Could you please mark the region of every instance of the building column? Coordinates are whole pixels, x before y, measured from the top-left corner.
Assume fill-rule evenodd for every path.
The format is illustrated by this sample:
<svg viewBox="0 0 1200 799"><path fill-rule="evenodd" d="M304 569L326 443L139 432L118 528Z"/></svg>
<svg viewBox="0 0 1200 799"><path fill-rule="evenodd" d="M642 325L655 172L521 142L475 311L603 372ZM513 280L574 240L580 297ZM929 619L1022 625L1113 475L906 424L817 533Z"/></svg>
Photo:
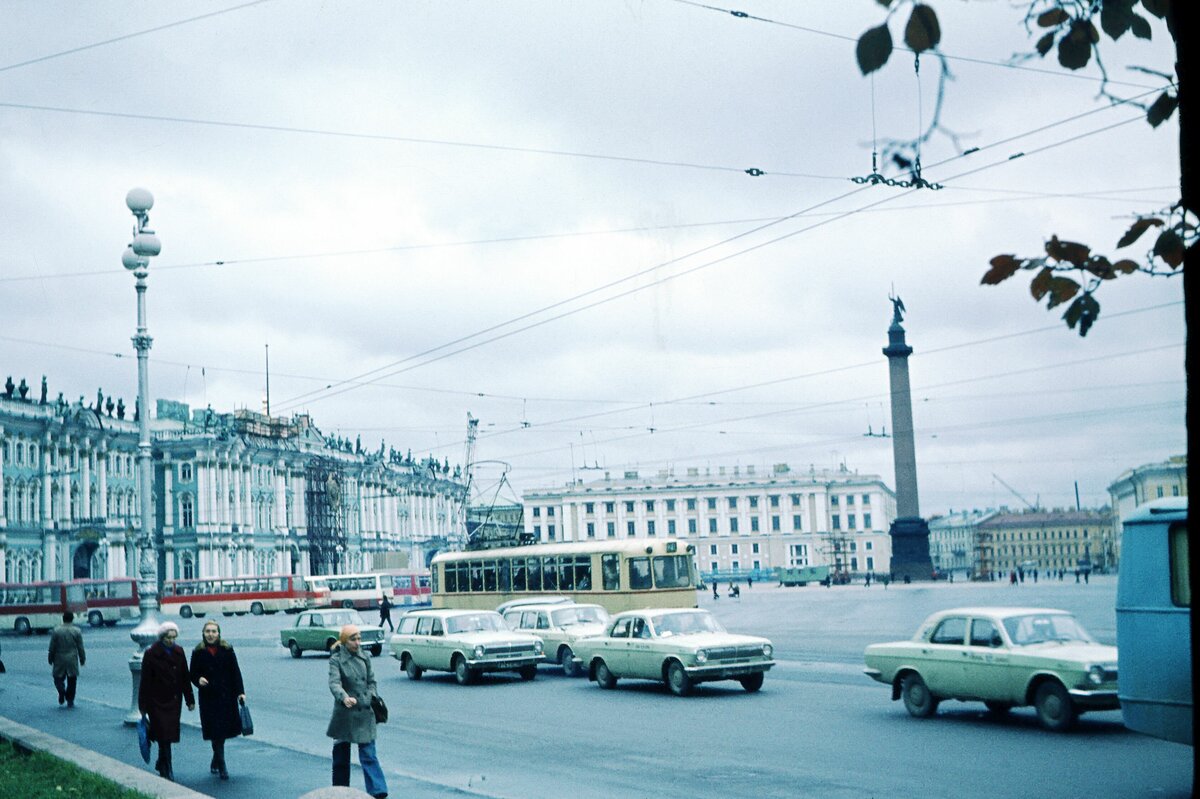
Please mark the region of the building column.
<svg viewBox="0 0 1200 799"><path fill-rule="evenodd" d="M7 450L4 437L4 427L0 424L0 529L6 528L8 523L5 511L5 491L4 470L5 454ZM3 545L0 543L0 580L4 579ZM19 514L14 510L14 518L19 518Z"/></svg>
<svg viewBox="0 0 1200 799"><path fill-rule="evenodd" d="M80 462L80 517L90 519L99 515L93 512L92 503L93 495L91 481L91 463L93 452L90 441L85 441L87 448L79 454ZM2 475L0 475L0 485L2 485Z"/></svg>
<svg viewBox="0 0 1200 799"><path fill-rule="evenodd" d="M285 465L282 458L275 463L273 475L275 498L275 510L273 522L274 529L278 531L285 531L287 526L286 517L286 500Z"/></svg>
<svg viewBox="0 0 1200 799"><path fill-rule="evenodd" d="M101 441L98 448L97 455L97 516L107 521L108 515L107 498L107 441Z"/></svg>

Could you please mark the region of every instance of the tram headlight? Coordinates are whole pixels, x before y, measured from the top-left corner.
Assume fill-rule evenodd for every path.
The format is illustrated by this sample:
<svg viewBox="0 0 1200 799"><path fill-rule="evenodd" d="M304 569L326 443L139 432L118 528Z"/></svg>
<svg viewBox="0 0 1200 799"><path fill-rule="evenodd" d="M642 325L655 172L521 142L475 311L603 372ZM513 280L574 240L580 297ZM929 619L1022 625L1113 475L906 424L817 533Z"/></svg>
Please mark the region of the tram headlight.
<svg viewBox="0 0 1200 799"><path fill-rule="evenodd" d="M477 645L473 651L475 659L481 658L486 654L486 648L482 645Z"/></svg>
<svg viewBox="0 0 1200 799"><path fill-rule="evenodd" d="M708 659L708 653L705 649L701 649L696 652L695 657L695 661L699 664L705 663Z"/></svg>

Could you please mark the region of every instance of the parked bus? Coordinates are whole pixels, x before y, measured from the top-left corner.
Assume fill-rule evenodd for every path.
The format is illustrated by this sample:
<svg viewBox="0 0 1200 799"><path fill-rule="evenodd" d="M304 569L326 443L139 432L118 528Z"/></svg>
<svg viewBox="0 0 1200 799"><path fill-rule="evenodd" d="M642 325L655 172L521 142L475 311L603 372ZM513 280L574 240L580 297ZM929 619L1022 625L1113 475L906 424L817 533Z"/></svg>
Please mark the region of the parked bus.
<svg viewBox="0 0 1200 799"><path fill-rule="evenodd" d="M394 597L392 601L398 606L406 607L427 605L431 604L431 572L427 570L404 569L387 571L392 577Z"/></svg>
<svg viewBox="0 0 1200 799"><path fill-rule="evenodd" d="M114 578L112 579L91 579L73 580L72 584L81 586L86 604L86 620L92 627L113 626L120 620L134 619L140 617L139 600L135 578Z"/></svg>
<svg viewBox="0 0 1200 799"><path fill-rule="evenodd" d="M1149 503L1124 520L1116 607L1119 680L1119 698L1125 725L1130 729L1174 742L1193 745L1193 701L1190 638L1190 587L1186 498L1170 498Z"/></svg>
<svg viewBox="0 0 1200 799"><path fill-rule="evenodd" d="M608 541L556 543L474 551L439 553L432 561L432 607L441 608L492 609L514 598L562 595L579 602L600 604L612 613L646 607L697 607L697 577L693 546L673 540L629 539Z"/></svg>
<svg viewBox="0 0 1200 799"><path fill-rule="evenodd" d="M177 614L183 618L202 617L209 613L219 612L227 616L235 615L273 613L280 611L294 613L313 607L328 606L328 588L316 588L308 584L305 577L297 575L272 575L164 581L161 597L161 606L164 614Z"/></svg>
<svg viewBox="0 0 1200 799"><path fill-rule="evenodd" d="M365 574L313 575L306 578L308 583L316 589L327 589L329 594L326 606L346 608L369 609L378 609L381 598L386 594L393 604L397 604L394 597L394 575L381 573Z"/></svg>
<svg viewBox="0 0 1200 799"><path fill-rule="evenodd" d="M62 614L69 611L77 615L83 614L86 608L82 586L70 583L56 582L38 582L34 583L0 583L0 629L11 629L20 634L32 634L33 630L42 631L51 629L62 622Z"/></svg>

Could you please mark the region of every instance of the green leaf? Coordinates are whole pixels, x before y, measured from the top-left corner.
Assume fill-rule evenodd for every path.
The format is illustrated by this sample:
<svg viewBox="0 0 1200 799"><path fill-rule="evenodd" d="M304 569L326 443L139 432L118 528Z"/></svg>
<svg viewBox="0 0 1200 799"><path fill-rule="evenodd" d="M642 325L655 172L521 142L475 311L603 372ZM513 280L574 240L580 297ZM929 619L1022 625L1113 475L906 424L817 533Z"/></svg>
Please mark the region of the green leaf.
<svg viewBox="0 0 1200 799"><path fill-rule="evenodd" d="M1147 12L1160 19L1164 18L1168 10L1170 4L1170 0L1142 0L1142 4Z"/></svg>
<svg viewBox="0 0 1200 799"><path fill-rule="evenodd" d="M1152 39L1152 30L1148 21L1136 14L1131 14L1131 30L1135 37L1147 40Z"/></svg>
<svg viewBox="0 0 1200 799"><path fill-rule="evenodd" d="M1050 279L1049 284L1049 291L1050 297L1047 308L1051 309L1074 297L1082 288L1080 284L1074 280L1066 277L1055 276Z"/></svg>
<svg viewBox="0 0 1200 799"><path fill-rule="evenodd" d="M1173 113L1178 105L1178 97L1165 91L1155 101L1150 107L1147 112L1147 120L1152 127L1156 127L1168 119Z"/></svg>
<svg viewBox="0 0 1200 799"><path fill-rule="evenodd" d="M1153 254L1159 257L1173 268L1177 268L1182 264L1184 256L1184 241L1174 230L1165 230L1159 236L1154 245Z"/></svg>
<svg viewBox="0 0 1200 799"><path fill-rule="evenodd" d="M1080 337L1085 336L1098 317L1100 310L1099 304L1090 293L1086 293L1073 301L1062 317L1066 322L1069 328L1075 329L1078 324Z"/></svg>
<svg viewBox="0 0 1200 799"><path fill-rule="evenodd" d="M1049 256L1060 262L1067 261L1077 267L1083 267L1090 256L1090 248L1086 245L1077 242L1061 241L1053 235L1051 240L1047 243L1045 249Z"/></svg>
<svg viewBox="0 0 1200 799"><path fill-rule="evenodd" d="M1042 36L1036 44L1036 49L1040 56L1044 57L1053 46L1056 33L1052 31Z"/></svg>
<svg viewBox="0 0 1200 799"><path fill-rule="evenodd" d="M997 285L1015 274L1021 267L1022 261L1013 255L1004 254L996 256L990 260L991 269L982 277L981 284L988 285Z"/></svg>
<svg viewBox="0 0 1200 799"><path fill-rule="evenodd" d="M866 31L859 39L856 48L856 55L859 67L863 75L869 74L885 65L893 50L892 40L887 25L885 24Z"/></svg>
<svg viewBox="0 0 1200 799"><path fill-rule="evenodd" d="M1129 228L1116 245L1118 249L1128 246L1133 243L1148 229L1152 226L1162 226L1164 221L1156 217L1141 217Z"/></svg>
<svg viewBox="0 0 1200 799"><path fill-rule="evenodd" d="M1070 19L1066 11L1061 8L1055 8L1039 15L1036 21L1038 26L1045 28L1056 26Z"/></svg>
<svg viewBox="0 0 1200 799"><path fill-rule="evenodd" d="M1076 21L1070 27L1069 32L1058 42L1058 58L1060 65L1067 69L1076 70L1085 67L1090 59L1093 41L1091 31L1095 30L1088 22Z"/></svg>
<svg viewBox="0 0 1200 799"><path fill-rule="evenodd" d="M936 14L933 8L924 4L915 4L905 30L905 42L909 48L918 53L935 48L939 44L941 35L940 28Z"/></svg>

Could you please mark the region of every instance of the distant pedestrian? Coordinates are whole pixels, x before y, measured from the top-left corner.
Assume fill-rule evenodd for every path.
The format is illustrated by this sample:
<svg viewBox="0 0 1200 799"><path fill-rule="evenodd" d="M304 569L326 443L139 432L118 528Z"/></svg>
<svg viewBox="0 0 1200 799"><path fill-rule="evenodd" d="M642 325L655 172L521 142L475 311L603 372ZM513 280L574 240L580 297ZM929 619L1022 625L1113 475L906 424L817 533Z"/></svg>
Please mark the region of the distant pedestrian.
<svg viewBox="0 0 1200 799"><path fill-rule="evenodd" d="M1086 585L1089 581L1090 570L1085 569L1083 571L1084 582Z"/></svg>
<svg viewBox="0 0 1200 799"><path fill-rule="evenodd" d="M748 577L747 580L747 584L748 588L752 588L752 577Z"/></svg>
<svg viewBox="0 0 1200 799"><path fill-rule="evenodd" d="M78 627L73 624L74 615L70 611L62 613L62 624L56 627L51 634L48 653L48 662L52 669L52 674L58 693L58 704L73 708L76 694L77 681L80 667L86 664L86 655L82 633Z"/></svg>
<svg viewBox="0 0 1200 799"><path fill-rule="evenodd" d="M393 633L395 629L391 617L391 609L393 606L385 592L379 603L379 613L380 617L379 626L382 628L385 622Z"/></svg>
<svg viewBox="0 0 1200 799"><path fill-rule="evenodd" d="M180 719L182 705L185 699L189 712L195 710L195 701L190 680L187 659L183 649L176 644L179 632L177 624L168 621L160 624L158 641L151 645L143 655L138 700L139 711L148 717L148 738L159 743L159 753L154 767L164 779L174 780L171 745L180 741Z"/></svg>
<svg viewBox="0 0 1200 799"><path fill-rule="evenodd" d="M712 586L713 596L714 599L719 599L720 597L718 590L718 583L715 579Z"/></svg>
<svg viewBox="0 0 1200 799"><path fill-rule="evenodd" d="M214 621L207 621L202 628L202 640L194 649L191 656L190 681L198 687L200 718L203 739L211 741L213 755L209 770L224 780L229 779L225 756L225 740L242 735L239 704L245 700L245 689L237 658L232 646L222 638L219 625Z"/></svg>
<svg viewBox="0 0 1200 799"><path fill-rule="evenodd" d="M1036 584L1038 581L1038 571L1039 570L1035 569L1032 572L1033 582Z"/></svg>
<svg viewBox="0 0 1200 799"><path fill-rule="evenodd" d="M865 578L865 587L869 588L871 584L872 576L871 572L867 572Z"/></svg>
<svg viewBox="0 0 1200 799"><path fill-rule="evenodd" d="M1012 570L1009 575L1009 579L1010 585L1014 586L1017 585L1018 580L1018 576L1016 570Z"/></svg>
<svg viewBox="0 0 1200 799"><path fill-rule="evenodd" d="M330 656L328 674L328 687L334 698L334 706L326 735L335 740L333 751L332 782L333 786L350 786L350 747L352 743L358 744L359 758L363 773L366 792L376 798L387 796L388 790L385 778L376 753L376 720L370 701L376 694L376 683L370 659L361 652L361 634L358 627L346 624L340 631L339 639Z"/></svg>
<svg viewBox="0 0 1200 799"><path fill-rule="evenodd" d="M1075 573L1075 582L1077 585L1080 581L1080 570L1076 568Z"/></svg>

